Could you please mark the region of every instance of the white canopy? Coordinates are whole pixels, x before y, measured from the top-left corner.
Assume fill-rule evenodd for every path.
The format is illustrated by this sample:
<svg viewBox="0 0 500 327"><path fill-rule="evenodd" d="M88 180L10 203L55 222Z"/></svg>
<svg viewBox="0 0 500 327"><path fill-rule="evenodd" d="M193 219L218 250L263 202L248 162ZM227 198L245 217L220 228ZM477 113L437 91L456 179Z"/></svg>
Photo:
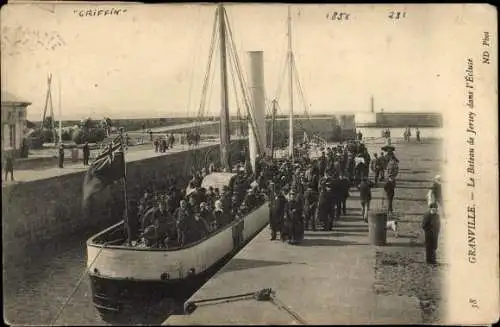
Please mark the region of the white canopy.
<svg viewBox="0 0 500 327"><path fill-rule="evenodd" d="M237 175L236 173L224 172L216 172L208 175L203 179L201 186L206 189L210 187L221 189L225 186L229 186L230 182L233 177Z"/></svg>

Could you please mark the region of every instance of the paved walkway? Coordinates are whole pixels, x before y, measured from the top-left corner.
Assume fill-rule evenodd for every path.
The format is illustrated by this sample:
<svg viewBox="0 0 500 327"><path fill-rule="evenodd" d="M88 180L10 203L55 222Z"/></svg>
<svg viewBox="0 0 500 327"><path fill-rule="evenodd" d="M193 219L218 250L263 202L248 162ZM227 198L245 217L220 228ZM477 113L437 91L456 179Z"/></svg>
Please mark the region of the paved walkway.
<svg viewBox="0 0 500 327"><path fill-rule="evenodd" d="M252 292L265 288L272 288L276 293L277 299L284 304L308 324L316 324L421 323L418 300L412 297L392 296L378 296L373 292L375 257L375 248L367 244L368 225L359 218L359 210L352 209L331 232L305 232L305 241L299 246L294 246L278 241L270 241L270 231L267 227L196 293L192 297L190 301ZM191 315L179 316L172 316L165 321L166 325L210 324L298 324L297 320L288 313L270 302L260 302L253 299L222 303L201 304Z"/></svg>

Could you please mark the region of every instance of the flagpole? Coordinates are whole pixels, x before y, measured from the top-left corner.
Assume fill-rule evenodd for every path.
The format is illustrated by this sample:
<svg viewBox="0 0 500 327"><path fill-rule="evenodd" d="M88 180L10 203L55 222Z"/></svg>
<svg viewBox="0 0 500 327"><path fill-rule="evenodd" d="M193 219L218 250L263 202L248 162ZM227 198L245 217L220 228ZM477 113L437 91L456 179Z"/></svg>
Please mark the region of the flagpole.
<svg viewBox="0 0 500 327"><path fill-rule="evenodd" d="M128 217L128 201L127 192L126 171L126 167L125 152L123 146L123 130L121 127L120 131L121 145L121 149L123 157L124 163L124 176L122 179L123 188L124 200L125 203L124 208L124 220L126 228L127 234L127 244L131 246L131 232L130 225Z"/></svg>

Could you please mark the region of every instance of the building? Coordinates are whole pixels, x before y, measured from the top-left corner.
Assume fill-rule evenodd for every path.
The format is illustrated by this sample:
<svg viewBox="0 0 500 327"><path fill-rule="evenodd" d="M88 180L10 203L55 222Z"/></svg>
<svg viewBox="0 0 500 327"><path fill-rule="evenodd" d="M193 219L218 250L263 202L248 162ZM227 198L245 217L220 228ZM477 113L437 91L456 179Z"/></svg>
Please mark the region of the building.
<svg viewBox="0 0 500 327"><path fill-rule="evenodd" d="M21 99L10 93L4 90L1 90L1 121L2 125L1 132L1 139L2 153L5 151L11 151L13 150L17 152L21 148L25 127L26 129L27 111L27 107L32 103Z"/></svg>

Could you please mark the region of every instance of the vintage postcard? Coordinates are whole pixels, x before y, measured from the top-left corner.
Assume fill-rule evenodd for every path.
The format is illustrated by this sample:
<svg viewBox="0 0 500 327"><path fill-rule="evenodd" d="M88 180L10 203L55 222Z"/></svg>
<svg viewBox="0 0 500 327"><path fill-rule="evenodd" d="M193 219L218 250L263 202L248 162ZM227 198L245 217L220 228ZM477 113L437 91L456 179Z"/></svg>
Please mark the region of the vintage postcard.
<svg viewBox="0 0 500 327"><path fill-rule="evenodd" d="M486 4L282 4L220 3L148 4L118 2L12 1L1 8L2 220L4 322L15 325L397 324L490 325L499 319L498 64L497 8Z"/></svg>

